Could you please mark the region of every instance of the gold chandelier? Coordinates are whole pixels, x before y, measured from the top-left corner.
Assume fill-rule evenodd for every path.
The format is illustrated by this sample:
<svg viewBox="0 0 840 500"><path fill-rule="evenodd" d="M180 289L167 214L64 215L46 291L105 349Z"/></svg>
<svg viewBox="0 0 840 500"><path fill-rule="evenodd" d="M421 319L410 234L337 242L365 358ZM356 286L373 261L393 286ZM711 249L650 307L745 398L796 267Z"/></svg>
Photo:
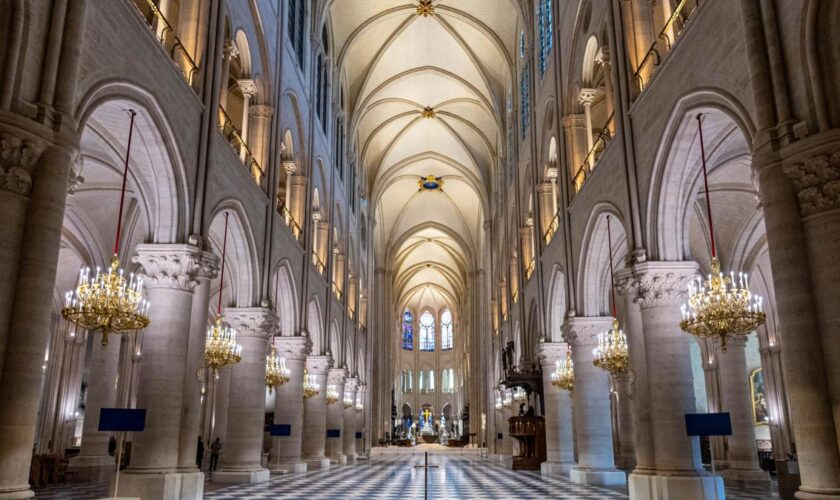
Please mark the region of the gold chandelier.
<svg viewBox="0 0 840 500"><path fill-rule="evenodd" d="M130 125L123 176L113 257L108 271L103 274L98 266L93 277L89 267L82 268L79 274L76 289L65 293L65 303L61 313L65 319L81 328L92 331L102 330L101 349L107 348L110 333L122 333L140 330L149 325L149 302L143 297L143 280L131 273L127 280L124 275L124 270L119 267L119 256L122 217L124 205L131 145L136 111L130 110Z"/></svg>
<svg viewBox="0 0 840 500"><path fill-rule="evenodd" d="M320 393L320 385L316 380L315 376L309 374L305 368L304 370L303 393L304 399L308 399L314 397Z"/></svg>
<svg viewBox="0 0 840 500"><path fill-rule="evenodd" d="M572 391L574 384L574 367L571 356L571 349L567 349L565 360L557 360L555 363L555 369L553 373L551 373L551 384L563 390Z"/></svg>
<svg viewBox="0 0 840 500"><path fill-rule="evenodd" d="M703 138L701 114L697 114L702 165L711 250L711 272L705 281L699 278L690 282L688 286L689 296L688 302L682 306L682 320L679 327L691 335L702 337L720 338L722 351L726 351L728 336L746 336L766 321L766 316L763 310L763 299L749 290L749 281L747 273L730 271L729 276L722 273L716 251Z"/></svg>
<svg viewBox="0 0 840 500"><path fill-rule="evenodd" d="M336 386L333 384L327 384L327 390L325 398L328 405L332 405L338 401L339 397Z"/></svg>
<svg viewBox="0 0 840 500"><path fill-rule="evenodd" d="M612 254L611 231L611 217L607 214L608 250L608 255L610 270L612 318L612 328L606 332L598 333L598 345L593 351L593 365L614 374L626 370L629 365L629 351L626 336L620 328L617 313L615 297L614 275Z"/></svg>
<svg viewBox="0 0 840 500"><path fill-rule="evenodd" d="M276 347L272 345L269 353L266 358L266 370L265 381L270 393L272 393L275 388L281 386L290 380L290 371L285 365L285 358L277 356Z"/></svg>
<svg viewBox="0 0 840 500"><path fill-rule="evenodd" d="M527 401L527 393L524 388L519 387L515 387L512 391L512 398L513 402L518 403L522 403Z"/></svg>
<svg viewBox="0 0 840 500"><path fill-rule="evenodd" d="M345 393L343 401L344 409L349 409L353 407L354 405L354 400L351 394L347 393Z"/></svg>
<svg viewBox="0 0 840 500"><path fill-rule="evenodd" d="M629 355L626 336L619 327L619 321L614 316L613 321L613 326L609 331L598 334L598 345L593 351L593 363L594 365L611 373L616 373L624 371L629 365Z"/></svg>
<svg viewBox="0 0 840 500"><path fill-rule="evenodd" d="M221 368L240 362L242 348L236 341L236 330L228 325L224 324L221 309L222 293L224 282L226 247L229 214L225 212L225 222L221 268L217 310L218 314L213 325L208 328L205 345L204 355L206 366L215 373Z"/></svg>
<svg viewBox="0 0 840 500"><path fill-rule="evenodd" d="M360 412L364 410L364 404L360 395L357 394L355 402L355 411Z"/></svg>

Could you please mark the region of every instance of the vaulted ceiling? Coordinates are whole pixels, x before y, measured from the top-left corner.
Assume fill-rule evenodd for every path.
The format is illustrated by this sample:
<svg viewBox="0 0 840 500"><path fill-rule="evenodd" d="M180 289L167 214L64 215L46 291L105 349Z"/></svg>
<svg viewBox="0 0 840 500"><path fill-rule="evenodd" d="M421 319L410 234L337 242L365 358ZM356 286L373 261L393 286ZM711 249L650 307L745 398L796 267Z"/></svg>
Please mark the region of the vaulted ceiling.
<svg viewBox="0 0 840 500"><path fill-rule="evenodd" d="M395 306L438 307L447 304L457 309L466 288L467 271L478 267L484 221L488 215L488 197L502 139L506 93L511 85L516 49L517 8L513 0L434 0L431 13L416 1L382 0L334 0L330 6L329 17L337 61L348 94L350 134L354 138L364 170L375 224L374 235L377 264L393 270ZM418 180L429 175L443 178L442 191L419 189Z"/></svg>

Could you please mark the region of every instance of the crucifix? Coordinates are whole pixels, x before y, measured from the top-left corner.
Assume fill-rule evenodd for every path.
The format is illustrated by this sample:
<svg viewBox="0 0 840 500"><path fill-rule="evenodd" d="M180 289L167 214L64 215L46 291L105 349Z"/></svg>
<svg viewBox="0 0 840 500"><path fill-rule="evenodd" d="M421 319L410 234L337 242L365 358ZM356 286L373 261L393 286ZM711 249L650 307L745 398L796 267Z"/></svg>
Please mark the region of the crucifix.
<svg viewBox="0 0 840 500"><path fill-rule="evenodd" d="M414 468L420 468L424 469L424 500L428 500L428 470L431 468L438 468L438 465L429 465L428 458L429 452L424 452L424 465L418 465Z"/></svg>

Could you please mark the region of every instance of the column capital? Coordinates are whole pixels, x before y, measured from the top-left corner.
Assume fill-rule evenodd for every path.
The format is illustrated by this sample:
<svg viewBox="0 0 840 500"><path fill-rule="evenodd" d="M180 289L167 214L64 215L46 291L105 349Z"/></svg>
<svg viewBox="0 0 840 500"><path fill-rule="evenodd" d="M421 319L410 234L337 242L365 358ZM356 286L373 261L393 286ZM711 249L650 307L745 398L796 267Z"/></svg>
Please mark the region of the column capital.
<svg viewBox="0 0 840 500"><path fill-rule="evenodd" d="M617 293L622 296L629 296L638 298L639 284L633 273L632 269L628 268L624 268L619 270L615 271L615 288Z"/></svg>
<svg viewBox="0 0 840 500"><path fill-rule="evenodd" d="M278 355L285 357L288 360L306 360L307 354L311 349L312 344L309 336L279 336L274 338L275 345L277 349Z"/></svg>
<svg viewBox="0 0 840 500"><path fill-rule="evenodd" d="M225 39L223 46L223 53L225 57L230 58L238 54L238 50L235 45L231 39Z"/></svg>
<svg viewBox="0 0 840 500"><path fill-rule="evenodd" d="M278 327L278 317L273 311L267 308L258 307L256 308L225 308L224 313L225 319L231 326L237 330L237 336L246 338L251 337L266 339L274 335Z"/></svg>
<svg viewBox="0 0 840 500"><path fill-rule="evenodd" d="M569 348L569 344L562 342L544 342L540 344L540 350L539 357L544 368L549 367L553 369L556 361L565 359L567 352Z"/></svg>
<svg viewBox="0 0 840 500"><path fill-rule="evenodd" d="M358 383L358 379L354 377L350 377L345 379L344 383L346 384L344 388L345 392L353 392L359 389Z"/></svg>
<svg viewBox="0 0 840 500"><path fill-rule="evenodd" d="M236 82L244 96L251 98L256 94L257 89L254 80L250 79L241 79Z"/></svg>
<svg viewBox="0 0 840 500"><path fill-rule="evenodd" d="M31 190L32 182L32 171L41 153L34 142L22 139L8 132L3 132L0 136L0 189L24 196L28 196Z"/></svg>
<svg viewBox="0 0 840 500"><path fill-rule="evenodd" d="M195 277L211 280L217 277L220 267L220 257L214 253L209 251L205 251L200 254L198 265L198 270Z"/></svg>
<svg viewBox="0 0 840 500"><path fill-rule="evenodd" d="M328 384L335 384L339 385L344 384L346 378L348 374L347 368L331 368L328 373Z"/></svg>
<svg viewBox="0 0 840 500"><path fill-rule="evenodd" d="M311 355L306 358L306 368L309 373L317 375L327 375L333 363L331 356L311 356Z"/></svg>
<svg viewBox="0 0 840 500"><path fill-rule="evenodd" d="M282 167L285 173L290 174L294 174L297 170L295 162L292 160L283 160L282 163Z"/></svg>
<svg viewBox="0 0 840 500"><path fill-rule="evenodd" d="M832 154L816 154L796 163L783 167L784 173L788 176L797 192L799 203L800 212L803 217L819 214L834 209L840 208L840 149Z"/></svg>
<svg viewBox="0 0 840 500"><path fill-rule="evenodd" d="M192 292L197 284L196 277L199 271L202 252L196 246L185 244L140 244L136 250L136 254L130 261L140 265L142 269L141 274L145 275L145 286L150 289L165 288L182 290Z"/></svg>
<svg viewBox="0 0 840 500"><path fill-rule="evenodd" d="M270 118L273 113L273 109L271 106L263 104L256 105L249 105L249 117L259 117Z"/></svg>
<svg viewBox="0 0 840 500"><path fill-rule="evenodd" d="M584 115L580 114L571 114L563 117L562 120L562 125L564 129L581 128L585 128L585 119Z"/></svg>
<svg viewBox="0 0 840 500"><path fill-rule="evenodd" d="M603 45L598 51L595 57L595 62L603 66L608 65L610 61L610 57L609 48Z"/></svg>
<svg viewBox="0 0 840 500"><path fill-rule="evenodd" d="M579 103L585 106L592 104L598 92L597 89L586 88L582 88L579 93L578 100Z"/></svg>
<svg viewBox="0 0 840 500"><path fill-rule="evenodd" d="M599 333L605 332L612 328L613 317L602 316L600 317L569 317L561 328L563 339L574 348L581 347L585 348L589 346L597 345L598 342L597 337Z"/></svg>
<svg viewBox="0 0 840 500"><path fill-rule="evenodd" d="M682 304L687 299L687 284L698 275L698 266L696 262L676 261L648 261L633 266L633 275L637 283L641 308L646 308L664 306L674 306Z"/></svg>

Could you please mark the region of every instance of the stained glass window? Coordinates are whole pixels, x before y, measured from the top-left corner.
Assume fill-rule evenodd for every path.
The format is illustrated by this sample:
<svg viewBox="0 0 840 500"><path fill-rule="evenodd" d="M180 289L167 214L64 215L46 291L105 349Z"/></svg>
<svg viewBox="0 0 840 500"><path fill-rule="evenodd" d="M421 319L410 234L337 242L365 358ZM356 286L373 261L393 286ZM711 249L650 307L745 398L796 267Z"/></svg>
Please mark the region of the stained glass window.
<svg viewBox="0 0 840 500"><path fill-rule="evenodd" d="M441 316L441 350L451 350L453 347L453 328L451 311L447 307L443 312Z"/></svg>
<svg viewBox="0 0 840 500"><path fill-rule="evenodd" d="M435 320L432 314L428 310L420 316L420 351L435 351Z"/></svg>
<svg viewBox="0 0 840 500"><path fill-rule="evenodd" d="M539 62L540 76L544 74L548 65L548 56L550 55L553 45L553 23L552 0L540 0L538 8L537 17L539 32L540 51L539 54L540 58Z"/></svg>
<svg viewBox="0 0 840 500"><path fill-rule="evenodd" d="M413 315L409 309L405 309L403 316L402 331L402 348L405 350L413 350Z"/></svg>
<svg viewBox="0 0 840 500"><path fill-rule="evenodd" d="M530 87L529 66L526 62L521 71L520 80L520 102L521 124L521 132L522 140L525 139L527 130L530 122Z"/></svg>
<svg viewBox="0 0 840 500"><path fill-rule="evenodd" d="M430 393L434 393L435 391L435 381L434 370L429 370L428 375L428 387L427 391Z"/></svg>

